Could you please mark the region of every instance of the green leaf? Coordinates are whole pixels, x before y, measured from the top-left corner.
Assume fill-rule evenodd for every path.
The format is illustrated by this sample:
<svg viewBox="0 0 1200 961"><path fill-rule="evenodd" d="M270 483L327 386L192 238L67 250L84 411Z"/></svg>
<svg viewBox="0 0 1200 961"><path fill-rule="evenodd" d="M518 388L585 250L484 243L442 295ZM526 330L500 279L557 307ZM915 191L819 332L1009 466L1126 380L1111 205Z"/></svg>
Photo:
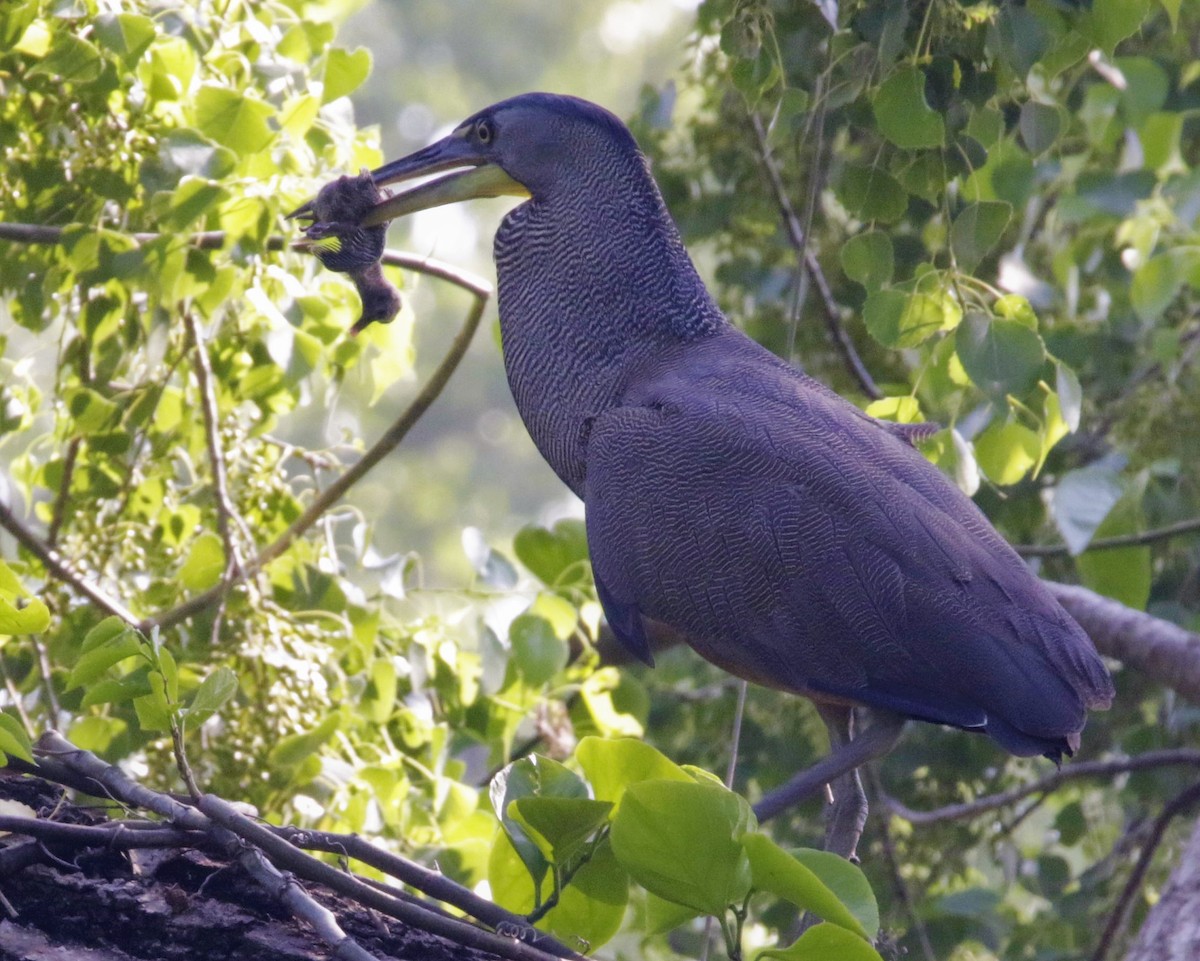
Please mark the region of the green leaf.
<svg viewBox="0 0 1200 961"><path fill-rule="evenodd" d="M229 199L229 192L217 182L193 176L186 176L180 181L176 190L168 196L166 204L156 203L152 205L162 229L177 231L183 231L202 218L219 204Z"/></svg>
<svg viewBox="0 0 1200 961"><path fill-rule="evenodd" d="M1041 443L1037 434L1022 424L1013 422L989 426L974 442L977 464L994 483L1004 486L1017 483L1036 465L1041 451Z"/></svg>
<svg viewBox="0 0 1200 961"><path fill-rule="evenodd" d="M0 596L6 597L12 599L25 593L20 581L7 564L2 560L0 560Z"/></svg>
<svg viewBox="0 0 1200 961"><path fill-rule="evenodd" d="M1051 502L1051 514L1072 556L1082 553L1114 506L1119 502L1125 491L1117 471L1094 465L1069 471L1062 476L1054 490Z"/></svg>
<svg viewBox="0 0 1200 961"><path fill-rule="evenodd" d="M51 618L49 610L43 601L36 598L18 598L11 602L0 595L0 635L25 635L44 632L49 626Z"/></svg>
<svg viewBox="0 0 1200 961"><path fill-rule="evenodd" d="M509 636L515 662L525 681L530 687L537 688L547 683L566 667L569 656L568 644L557 635L552 625L546 618L529 613L524 613L515 618L509 628Z"/></svg>
<svg viewBox="0 0 1200 961"><path fill-rule="evenodd" d="M573 519L559 520L551 529L535 526L528 526L521 529L513 539L513 551L518 560L546 585L553 587L577 584L586 579L588 551L584 521Z"/></svg>
<svg viewBox="0 0 1200 961"><path fill-rule="evenodd" d="M870 936L864 924L811 868L781 848L766 835L756 832L743 836L742 844L749 859L755 889L769 892L863 938ZM828 862L821 861L822 869L828 869ZM876 908L875 922L877 928L878 920Z"/></svg>
<svg viewBox="0 0 1200 961"><path fill-rule="evenodd" d="M538 797L588 799L587 785L578 776L557 762L538 755L532 755L509 764L494 777L489 788L490 801L503 829L536 885L540 884L549 868L549 863L540 848L510 812L513 802L525 798Z"/></svg>
<svg viewBox="0 0 1200 961"><path fill-rule="evenodd" d="M894 258L891 240L887 234L879 231L869 231L850 238L841 248L840 259L843 270L848 278L861 285L869 291L877 290L891 281L894 268Z"/></svg>
<svg viewBox="0 0 1200 961"><path fill-rule="evenodd" d="M98 79L104 67L104 61L98 49L91 43L65 32L59 32L54 35L53 45L48 54L28 71L29 76L46 75L66 83L84 84Z"/></svg>
<svg viewBox="0 0 1200 961"><path fill-rule="evenodd" d="M118 406L96 391L85 387L79 387L67 393L67 407L79 431L84 434L91 434L109 429L118 422L120 410Z"/></svg>
<svg viewBox="0 0 1200 961"><path fill-rule="evenodd" d="M19 720L4 712L0 712L0 755L17 757L28 762L33 762L32 745L24 728Z"/></svg>
<svg viewBox="0 0 1200 961"><path fill-rule="evenodd" d="M197 723L201 723L224 706L236 692L238 688L238 676L231 668L221 666L207 676L193 696L187 710L188 717Z"/></svg>
<svg viewBox="0 0 1200 961"><path fill-rule="evenodd" d="M1200 267L1200 247L1188 246L1174 249L1150 258L1135 271L1130 288L1130 301L1139 318L1146 324L1154 323L1177 297L1183 284L1194 279L1197 271Z"/></svg>
<svg viewBox="0 0 1200 961"><path fill-rule="evenodd" d="M270 145L275 136L268 122L275 114L275 109L269 104L242 93L212 84L206 84L200 88L195 101L196 126L207 137L243 156L260 153Z"/></svg>
<svg viewBox="0 0 1200 961"><path fill-rule="evenodd" d="M922 292L909 293L897 288L880 290L869 297L863 307L864 320L868 330L875 339L886 346L898 348L914 347L938 332L951 329L961 320L961 310L948 293L938 291L930 293Z"/></svg>
<svg viewBox="0 0 1200 961"><path fill-rule="evenodd" d="M874 938L879 931L880 921L878 904L869 881L860 867L833 853L809 848L791 849L790 854L811 871L827 886L861 923L868 937Z"/></svg>
<svg viewBox="0 0 1200 961"><path fill-rule="evenodd" d="M970 204L960 212L953 222L950 233L950 242L958 267L970 274L999 241L1011 218L1012 208L1008 203L1000 201L984 201Z"/></svg>
<svg viewBox="0 0 1200 961"><path fill-rule="evenodd" d="M591 858L576 871L560 896L558 904L537 923L537 928L550 932L567 941L580 939L594 949L609 941L620 930L628 900L629 878L614 856L606 839L598 845ZM507 838L502 832L491 846L487 868L487 876L493 899L514 913L529 914L535 907L534 882Z"/></svg>
<svg viewBox="0 0 1200 961"><path fill-rule="evenodd" d="M336 713L331 713L324 718L319 725L307 732L282 738L270 750L267 757L268 765L270 769L295 767L308 759L341 728L341 716Z"/></svg>
<svg viewBox="0 0 1200 961"><path fill-rule="evenodd" d="M124 703L151 693L146 670L137 670L124 678L102 680L87 687L81 700L81 708L108 703Z"/></svg>
<svg viewBox="0 0 1200 961"><path fill-rule="evenodd" d="M156 33L154 23L149 17L130 13L113 14L102 13L93 20L96 39L104 46L120 57L128 68L136 63L154 40Z"/></svg>
<svg viewBox="0 0 1200 961"><path fill-rule="evenodd" d="M161 691L152 690L151 694L133 699L133 704L140 728L145 732L164 732L171 729L171 711ZM152 689L156 678L161 682L161 676L151 674L150 677Z"/></svg>
<svg viewBox="0 0 1200 961"><path fill-rule="evenodd" d="M363 83L369 75L372 67L372 55L366 47L359 47L351 52L340 48L332 48L327 52L322 102L327 103L351 93Z"/></svg>
<svg viewBox="0 0 1200 961"><path fill-rule="evenodd" d="M905 212L908 205L907 192L892 175L881 169L863 166L846 166L840 181L836 186L838 197L849 213L863 221L896 222Z"/></svg>
<svg viewBox="0 0 1200 961"><path fill-rule="evenodd" d="M1078 378L1073 369L1062 362L1057 362L1055 366L1056 370L1056 392L1059 402L1061 415L1069 431L1074 432L1079 428L1082 409L1082 389Z"/></svg>
<svg viewBox="0 0 1200 961"><path fill-rule="evenodd" d="M797 941L787 948L768 948L757 957L765 959L777 959L781 961L848 961L883 961L882 957L867 941L845 929L828 923L821 923L805 931Z"/></svg>
<svg viewBox="0 0 1200 961"><path fill-rule="evenodd" d="M874 96L873 105L876 122L882 134L900 148L909 149L940 147L945 139L945 125L942 117L930 108L925 98L925 75L913 66L901 66L894 71L881 86Z"/></svg>
<svg viewBox="0 0 1200 961"><path fill-rule="evenodd" d="M371 721L376 724L384 724L391 718L396 709L398 678L396 666L390 656L375 659L370 668L370 682L364 697L364 703Z"/></svg>
<svg viewBox="0 0 1200 961"><path fill-rule="evenodd" d="M902 396L885 397L871 403L865 408L865 412L873 417L892 422L906 424L923 423L924 419L920 409L919 401L915 397L904 395Z"/></svg>
<svg viewBox="0 0 1200 961"><path fill-rule="evenodd" d="M1152 580L1152 555L1150 546L1135 546L1126 548L1086 551L1075 559L1082 583L1091 590L1109 597L1135 610L1144 610L1149 597ZM1113 508L1095 530L1094 539L1137 533L1142 527L1141 484L1134 486Z"/></svg>
<svg viewBox="0 0 1200 961"><path fill-rule="evenodd" d="M1117 44L1137 31L1149 13L1152 5L1152 0L1093 0L1090 12L1082 21L1082 28L1105 53L1112 54Z"/></svg>
<svg viewBox="0 0 1200 961"><path fill-rule="evenodd" d="M1018 127L1024 147L1033 155L1037 156L1048 150L1058 139L1062 126L1062 116L1057 106L1030 100L1021 105Z"/></svg>
<svg viewBox="0 0 1200 961"><path fill-rule="evenodd" d="M203 591L216 585L221 579L226 568L224 547L220 537L215 532L205 531L198 535L192 542L186 560L179 570L178 577L181 584L192 591Z"/></svg>
<svg viewBox="0 0 1200 961"><path fill-rule="evenodd" d="M461 541L464 552L482 582L488 586L508 591L516 585L518 575L513 565L504 555L490 547L481 531L474 527L465 527L461 535Z"/></svg>
<svg viewBox="0 0 1200 961"><path fill-rule="evenodd" d="M105 644L127 631L131 630L124 620L114 615L102 620L87 632L81 645L81 653L86 653L94 648Z"/></svg>
<svg viewBox="0 0 1200 961"><path fill-rule="evenodd" d="M573 797L547 797L532 796L517 799L511 802L506 813L522 827L527 835L538 847L543 857L551 864L566 865L581 852L586 844L607 821L613 806L611 802Z"/></svg>
<svg viewBox="0 0 1200 961"><path fill-rule="evenodd" d="M702 913L722 916L729 905L740 904L751 888L750 862L738 838L756 826L748 803L719 784L650 779L627 786L612 823L610 838L615 856L632 878L654 894Z"/></svg>
<svg viewBox="0 0 1200 961"><path fill-rule="evenodd" d="M1045 346L1037 333L1019 322L990 318L979 312L973 311L967 314L955 334L955 351L971 381L983 391L993 396L1024 393L1036 382L1045 359Z"/></svg>
<svg viewBox="0 0 1200 961"><path fill-rule="evenodd" d="M630 738L607 739L589 736L582 739L577 747L575 757L592 787L594 796L599 800L617 802L628 785L648 780L673 780L687 783L693 780L682 768L649 744Z"/></svg>
<svg viewBox="0 0 1200 961"><path fill-rule="evenodd" d="M999 317L1019 323L1035 331L1039 328L1037 316L1027 298L1018 294L1008 294L997 299L993 306L994 313Z"/></svg>
<svg viewBox="0 0 1200 961"><path fill-rule="evenodd" d="M71 690L88 684L116 664L128 658L145 653L143 638L133 630L124 630L110 640L89 650L80 657L68 676L67 689Z"/></svg>

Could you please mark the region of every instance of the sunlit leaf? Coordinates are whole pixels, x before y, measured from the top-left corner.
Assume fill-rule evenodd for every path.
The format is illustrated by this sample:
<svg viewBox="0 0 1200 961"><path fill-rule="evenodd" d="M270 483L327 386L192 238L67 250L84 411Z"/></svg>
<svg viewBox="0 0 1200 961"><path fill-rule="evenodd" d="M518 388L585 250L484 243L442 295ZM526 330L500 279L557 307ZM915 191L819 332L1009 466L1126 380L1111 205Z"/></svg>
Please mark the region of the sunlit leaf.
<svg viewBox="0 0 1200 961"><path fill-rule="evenodd" d="M718 784L649 779L629 785L623 794L609 834L615 856L631 877L652 893L706 914L723 915L727 906L740 903L751 887L750 864L739 838L755 824L747 802Z"/></svg>

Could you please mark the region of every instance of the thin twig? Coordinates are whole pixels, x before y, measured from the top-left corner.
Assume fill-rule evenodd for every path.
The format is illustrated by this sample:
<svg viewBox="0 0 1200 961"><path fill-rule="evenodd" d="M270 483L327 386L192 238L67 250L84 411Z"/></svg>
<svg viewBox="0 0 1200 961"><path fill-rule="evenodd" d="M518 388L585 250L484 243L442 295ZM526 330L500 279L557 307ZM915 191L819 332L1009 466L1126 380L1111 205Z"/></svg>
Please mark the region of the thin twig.
<svg viewBox="0 0 1200 961"><path fill-rule="evenodd" d="M477 329L485 308L490 287L481 283L475 287L469 287L476 298L462 327L439 365L420 392L401 415L363 457L316 497L305 512L274 542L261 550L257 556L246 563L240 578L224 581L170 610L147 619L141 626L145 630L170 627L217 602L240 580L253 575L284 552L375 466L398 445L441 392L464 355Z"/></svg>
<svg viewBox="0 0 1200 961"><path fill-rule="evenodd" d="M841 310L833 296L832 290L816 256L808 247L802 224L791 202L779 171L771 154L765 130L759 117L752 114L750 123L757 141L759 155L765 169L791 245L801 260L820 298L828 331L848 370L866 395L874 400L881 399L884 395L866 368L842 323Z"/></svg>
<svg viewBox="0 0 1200 961"><path fill-rule="evenodd" d="M890 826L890 813L885 811L878 819L883 850L894 889L908 918L910 927L915 933L923 955L926 961L936 961L936 956L933 950L924 921L921 917L910 889L901 872L899 860ZM874 765L867 765L866 770L875 797L882 797L884 794L878 773Z"/></svg>
<svg viewBox="0 0 1200 961"><path fill-rule="evenodd" d="M227 473L224 454L219 435L219 414L210 359L194 315L191 311L183 311L183 320L195 357L195 372L200 394L207 452L211 471L218 531L224 545L226 565L225 577L229 578L239 574L243 565L234 530L235 523L245 532L245 524L238 514L229 495Z"/></svg>
<svg viewBox="0 0 1200 961"><path fill-rule="evenodd" d="M102 848L116 850L198 847L210 844L209 836L201 832L183 830L154 822L146 822L147 828L135 831L123 824L116 822L94 825L73 824L57 822L43 818L0 815L0 831L37 839L46 843L53 843L80 848Z"/></svg>
<svg viewBox="0 0 1200 961"><path fill-rule="evenodd" d="M1138 859L1115 905L1090 961L1105 961L1114 942L1126 926L1133 901L1141 887L1154 855L1170 822L1190 807L1200 801L1200 781L1193 784L1173 798L1154 821L1149 835L1144 843Z"/></svg>
<svg viewBox="0 0 1200 961"><path fill-rule="evenodd" d="M73 480L74 470L81 441L81 437L73 437L68 443L64 458L62 476L52 511L52 515L46 539L47 545L53 549L56 545L70 495L70 488Z"/></svg>
<svg viewBox="0 0 1200 961"><path fill-rule="evenodd" d="M530 927L523 916L510 912L439 873L401 856L378 848L357 835L314 831L285 826L272 828L273 832L299 848L338 854L365 864L389 875L432 898L455 907L493 928L513 931ZM545 935L539 943L546 951L566 957L571 950Z"/></svg>
<svg viewBox="0 0 1200 961"><path fill-rule="evenodd" d="M923 825L947 821L968 819L1009 805L1031 795L1052 791L1065 782L1090 777L1108 777L1118 774L1160 767L1177 766L1200 767L1200 750L1188 749L1169 749L1149 752L1133 757L1071 764L1029 784L967 802L924 811L913 810L892 797L881 793L881 800L888 811L914 824Z"/></svg>
<svg viewBox="0 0 1200 961"><path fill-rule="evenodd" d="M1164 540L1189 534L1200 533L1200 518L1194 518L1146 531L1097 539L1089 542L1082 553L1148 545ZM1060 557L1075 556L1070 548L1065 545L1014 545L1014 549L1024 557Z"/></svg>

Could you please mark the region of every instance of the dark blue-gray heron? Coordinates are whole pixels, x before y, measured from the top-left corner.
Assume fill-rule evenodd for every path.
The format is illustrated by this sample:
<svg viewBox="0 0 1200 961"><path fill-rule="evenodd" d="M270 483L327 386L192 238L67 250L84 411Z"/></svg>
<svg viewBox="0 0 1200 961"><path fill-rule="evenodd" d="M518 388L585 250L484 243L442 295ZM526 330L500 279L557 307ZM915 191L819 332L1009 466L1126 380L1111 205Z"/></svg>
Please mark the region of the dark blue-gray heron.
<svg viewBox="0 0 1200 961"><path fill-rule="evenodd" d="M785 791L758 806L763 816L810 787L836 780L828 844L852 857L867 812L856 766L890 748L907 717L985 733L1013 754L1060 757L1076 751L1088 710L1108 706L1114 693L1109 675L1089 639L969 499L913 447L920 429L876 420L755 343L724 317L696 272L632 134L612 113L579 98L528 93L499 103L465 120L443 140L373 171L378 187L435 173L445 174L378 204L360 222L371 227L410 212L472 198L514 194L528 199L506 215L494 239L504 363L517 407L538 449L563 482L582 499L597 593L614 634L635 656L652 663L645 618L673 627L705 658L738 676L813 699L831 732L832 754ZM871 707L875 723L852 740L852 707Z"/></svg>

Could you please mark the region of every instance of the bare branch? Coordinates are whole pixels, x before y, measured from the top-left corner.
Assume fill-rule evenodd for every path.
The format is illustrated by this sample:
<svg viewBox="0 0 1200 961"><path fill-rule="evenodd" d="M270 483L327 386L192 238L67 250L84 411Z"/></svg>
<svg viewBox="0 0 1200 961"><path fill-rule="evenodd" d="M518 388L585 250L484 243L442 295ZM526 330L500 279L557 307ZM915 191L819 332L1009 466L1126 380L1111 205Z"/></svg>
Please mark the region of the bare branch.
<svg viewBox="0 0 1200 961"><path fill-rule="evenodd" d="M41 818L0 815L0 831L38 839L43 842L63 844L78 848L91 847L119 850L202 846L209 841L207 835L199 832L182 830L153 822L146 822L146 829L135 830L119 822L91 825L63 823Z"/></svg>
<svg viewBox="0 0 1200 961"><path fill-rule="evenodd" d="M70 496L70 488L74 474L74 470L81 441L81 437L73 437L68 443L63 465L62 475L52 512L52 517L48 530L46 541L49 547L55 547L60 529L65 516L66 507Z"/></svg>
<svg viewBox="0 0 1200 961"><path fill-rule="evenodd" d="M1200 518L1194 518L1158 528L1142 532L1097 539L1088 543L1084 551L1107 550L1146 545L1188 534L1200 533ZM1014 545L1014 549L1020 554L1026 557L1065 557L1072 556L1071 550L1065 545Z"/></svg>
<svg viewBox="0 0 1200 961"><path fill-rule="evenodd" d="M832 291L816 256L808 247L804 229L787 193L780 173L771 154L762 120L756 115L751 115L751 123L757 142L759 155L766 172L790 242L819 295L829 334L846 367L859 384L864 393L872 399L879 399L884 396L860 358L852 340L843 327L841 310L833 296Z"/></svg>
<svg viewBox="0 0 1200 961"><path fill-rule="evenodd" d="M233 529L236 522L244 529L244 523L238 515L229 495L226 465L219 434L219 415L212 369L206 346L202 340L196 319L190 311L184 311L183 319L195 358L195 371L200 394L207 451L212 475L218 531L224 545L226 557L226 577L236 576L242 570L243 564Z"/></svg>
<svg viewBox="0 0 1200 961"><path fill-rule="evenodd" d="M1074 763L1061 768L1038 780L1000 793L985 796L972 801L942 807L927 811L919 811L909 808L890 796L880 794L886 810L914 824L924 825L946 821L969 819L1015 803L1028 796L1050 792L1069 781L1094 777L1111 777L1118 774L1160 767L1179 766L1200 767L1200 750L1184 749L1170 749L1149 752L1129 758Z"/></svg>
<svg viewBox="0 0 1200 961"><path fill-rule="evenodd" d="M1082 587L1047 581L1047 585L1056 598L1089 635L1101 653L1141 672L1153 680L1194 701L1200 701L1200 636L1169 622L1130 608Z"/></svg>
<svg viewBox="0 0 1200 961"><path fill-rule="evenodd" d="M284 826L270 829L298 848L334 853L360 862L383 872L437 900L454 906L495 929L516 930L529 925L525 917L510 912L439 873L398 855L378 848L359 836L306 830ZM570 950L548 938L542 945L555 954Z"/></svg>
<svg viewBox="0 0 1200 961"><path fill-rule="evenodd" d="M195 808L138 784L120 769L71 744L56 731L48 731L39 739L35 753L54 759L78 778L98 786L100 796L107 795L120 802L155 812L183 831L201 832L211 838L226 855L235 859L271 893L282 899L342 952L336 956L363 961L371 955L357 953L336 935L340 930L312 899L279 872L288 871L305 880L314 881L411 926L468 947L493 953L510 961L550 961L557 958L586 961L585 957L536 932L537 942L555 947L553 951L477 927L411 900L375 888L352 875L308 855L268 828L239 813L233 805L213 795L201 795ZM533 930L523 923L517 931L523 933Z"/></svg>
<svg viewBox="0 0 1200 961"><path fill-rule="evenodd" d="M921 917L911 890L903 875L888 817L877 817L879 833L893 888L908 918L911 929L915 932L925 961L936 961L936 956L933 950L925 923ZM875 797L885 797L875 765L867 765L865 769Z"/></svg>
<svg viewBox="0 0 1200 961"><path fill-rule="evenodd" d="M1150 909L1132 945L1125 956L1125 961L1190 961L1200 956L1200 822L1194 822L1189 840L1178 857L1176 864L1157 901Z"/></svg>
<svg viewBox="0 0 1200 961"><path fill-rule="evenodd" d="M301 877L321 883L366 905L413 926L463 945L496 954L511 961L546 961L554 957L565 957L582 961L583 957L574 952L555 956L521 941L500 936L459 920L433 912L414 902L401 899L374 888L349 874L304 854L270 829L239 814L233 806L214 795L205 795L198 802L199 810L216 822L262 850L276 865L285 867Z"/></svg>

